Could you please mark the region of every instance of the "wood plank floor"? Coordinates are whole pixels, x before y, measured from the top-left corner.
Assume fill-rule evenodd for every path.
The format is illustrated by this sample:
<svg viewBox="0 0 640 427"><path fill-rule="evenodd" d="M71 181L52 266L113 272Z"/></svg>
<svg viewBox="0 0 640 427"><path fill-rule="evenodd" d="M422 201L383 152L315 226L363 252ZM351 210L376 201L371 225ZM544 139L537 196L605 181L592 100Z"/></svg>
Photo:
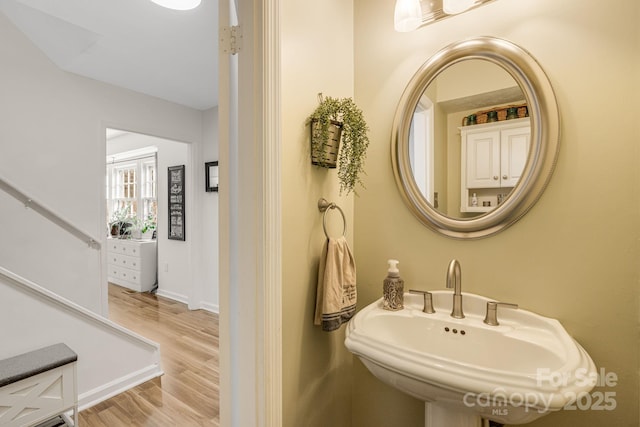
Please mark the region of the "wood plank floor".
<svg viewBox="0 0 640 427"><path fill-rule="evenodd" d="M217 315L203 310L190 311L184 304L146 293L138 293L110 284L109 289L109 308L111 320L160 344L162 365L165 374L81 412L79 418L79 427L160 426L172 426L189 427L194 426L219 427L219 387L218 354L219 336Z"/></svg>

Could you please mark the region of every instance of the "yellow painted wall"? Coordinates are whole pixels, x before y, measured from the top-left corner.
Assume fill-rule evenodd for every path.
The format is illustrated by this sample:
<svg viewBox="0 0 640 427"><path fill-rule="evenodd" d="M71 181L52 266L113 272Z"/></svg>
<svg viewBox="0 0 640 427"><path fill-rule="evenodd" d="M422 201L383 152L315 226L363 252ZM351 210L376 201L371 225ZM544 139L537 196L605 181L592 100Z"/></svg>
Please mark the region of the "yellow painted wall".
<svg viewBox="0 0 640 427"><path fill-rule="evenodd" d="M393 32L393 0L355 0L355 95L371 127L371 145L367 161L366 190L355 200L356 256L358 262L359 302L362 307L380 297L387 259L396 257L407 288L443 289L446 266L453 257L461 260L463 275L463 290L519 304L526 309L559 319L568 331L586 348L598 366L619 375L618 386L595 390L615 392L616 409L612 411L566 411L550 415L530 425L541 426L638 426L638 244L640 216L639 207L638 145L640 137L639 42L640 3L636 0L617 0L606 2L591 0L498 0L466 14L447 19L408 34ZM390 132L396 104L407 82L424 61L446 44L479 34L507 38L528 50L545 69L555 89L561 113L561 150L555 174L542 198L524 218L501 234L479 241L457 241L437 235L420 224L405 207L394 182L390 157ZM353 427L415 427L424 426L423 404L377 381L358 361L354 362Z"/></svg>
<svg viewBox="0 0 640 427"><path fill-rule="evenodd" d="M344 325L340 330L328 333L313 325L318 264L322 246L325 239L322 226L322 216L317 207L318 199L322 197L335 202L343 209L347 218L348 237L353 250L353 196L340 197L336 170L318 168L310 163L309 129L304 122L317 105L317 93L322 92L325 96L340 97L352 97L354 92L353 23L352 0L282 0L281 5L282 126L283 300L283 427L349 427L351 423L352 356L344 347ZM340 215L336 210L328 214L328 224L333 234L339 233L342 226Z"/></svg>

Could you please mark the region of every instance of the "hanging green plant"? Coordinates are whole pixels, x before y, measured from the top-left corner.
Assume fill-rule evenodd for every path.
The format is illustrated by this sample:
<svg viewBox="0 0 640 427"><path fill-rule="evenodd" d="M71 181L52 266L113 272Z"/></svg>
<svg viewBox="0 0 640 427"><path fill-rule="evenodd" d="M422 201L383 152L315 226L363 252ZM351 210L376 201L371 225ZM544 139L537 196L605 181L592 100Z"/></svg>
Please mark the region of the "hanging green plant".
<svg viewBox="0 0 640 427"><path fill-rule="evenodd" d="M333 168L337 167L340 184L340 193L348 194L353 191L356 195L355 187L358 183L364 188L360 175L364 173L364 162L369 142L367 134L368 128L362 112L351 98L341 98L323 97L320 93L318 106L308 118L311 130L311 155L313 164L327 168Z"/></svg>

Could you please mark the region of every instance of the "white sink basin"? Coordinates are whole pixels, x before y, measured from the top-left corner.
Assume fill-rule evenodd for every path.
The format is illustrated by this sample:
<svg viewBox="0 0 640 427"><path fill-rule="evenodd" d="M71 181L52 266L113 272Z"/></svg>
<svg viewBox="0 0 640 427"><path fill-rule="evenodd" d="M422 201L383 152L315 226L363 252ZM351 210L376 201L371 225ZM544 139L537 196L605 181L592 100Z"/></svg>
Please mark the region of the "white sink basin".
<svg viewBox="0 0 640 427"><path fill-rule="evenodd" d="M489 326L483 322L487 302L492 300L478 295L463 293L464 319L451 318L452 291L432 291L435 314L422 313L423 299L421 295L405 294L405 309L393 312L382 309L381 299L359 311L347 326L345 345L350 351L359 357L371 372L382 381L425 402L434 402L456 413L468 413L472 417L481 417L509 424L521 424L530 422L552 411L556 411L573 402L580 393L588 393L596 383L597 374L595 365L584 349L569 335L558 321L522 309L498 308L498 326Z"/></svg>

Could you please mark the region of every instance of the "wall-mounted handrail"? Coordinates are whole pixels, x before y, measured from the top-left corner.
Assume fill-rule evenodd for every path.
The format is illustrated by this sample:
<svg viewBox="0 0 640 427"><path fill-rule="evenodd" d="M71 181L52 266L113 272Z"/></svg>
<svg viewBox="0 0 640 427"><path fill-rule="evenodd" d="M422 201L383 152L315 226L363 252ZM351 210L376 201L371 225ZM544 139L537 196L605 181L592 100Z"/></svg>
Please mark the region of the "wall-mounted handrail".
<svg viewBox="0 0 640 427"><path fill-rule="evenodd" d="M102 247L98 240L89 235L42 204L32 199L15 186L4 179L0 177L0 189L13 197L23 204L27 208L31 209L49 220L87 244L91 248L99 250Z"/></svg>

